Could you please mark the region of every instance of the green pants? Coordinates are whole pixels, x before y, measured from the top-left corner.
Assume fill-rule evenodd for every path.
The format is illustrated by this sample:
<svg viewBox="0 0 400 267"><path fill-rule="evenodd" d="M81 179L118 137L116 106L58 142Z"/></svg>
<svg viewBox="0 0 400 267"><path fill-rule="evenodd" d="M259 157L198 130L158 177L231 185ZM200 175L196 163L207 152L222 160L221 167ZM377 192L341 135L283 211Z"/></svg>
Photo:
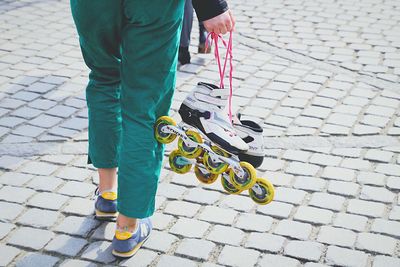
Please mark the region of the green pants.
<svg viewBox="0 0 400 267"><path fill-rule="evenodd" d="M88 161L98 168L118 168L118 211L127 217L144 218L154 214L155 198L163 154L163 147L154 139L153 126L158 117L168 114L175 86L177 54L183 12L184 0L71 0L72 13L77 30L84 60L90 69L89 82L85 92L89 114L89 142Z"/></svg>

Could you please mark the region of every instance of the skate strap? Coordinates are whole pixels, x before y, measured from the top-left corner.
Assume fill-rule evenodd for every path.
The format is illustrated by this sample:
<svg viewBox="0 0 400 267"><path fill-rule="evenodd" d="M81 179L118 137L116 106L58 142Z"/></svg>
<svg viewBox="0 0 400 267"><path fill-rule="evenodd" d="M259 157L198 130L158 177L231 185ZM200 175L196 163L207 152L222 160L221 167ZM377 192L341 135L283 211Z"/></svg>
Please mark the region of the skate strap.
<svg viewBox="0 0 400 267"><path fill-rule="evenodd" d="M222 35L219 35L213 32L212 32L207 35L206 46L206 51L208 48L208 44L210 43L212 46L212 42L210 42L209 41L210 35L215 44L214 55L217 62L219 71L220 79L220 88L223 89L224 87L224 81L227 63L229 58L230 67L229 74L229 81L230 85L229 96L229 115L230 123L232 123L232 96L233 94L232 83L233 63L232 58L233 60L232 51L232 31L230 31L229 41L227 43L222 37ZM219 39L222 43L226 50L225 60L224 61L223 66L221 66L221 61L219 53L218 44ZM215 90L218 91L220 90Z"/></svg>

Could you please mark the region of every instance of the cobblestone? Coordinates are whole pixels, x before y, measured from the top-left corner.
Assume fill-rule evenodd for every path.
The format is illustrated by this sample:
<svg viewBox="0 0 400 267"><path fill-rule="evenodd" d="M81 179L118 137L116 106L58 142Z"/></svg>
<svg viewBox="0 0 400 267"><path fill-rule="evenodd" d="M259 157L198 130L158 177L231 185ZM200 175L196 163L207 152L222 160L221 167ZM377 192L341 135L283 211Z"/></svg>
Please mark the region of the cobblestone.
<svg viewBox="0 0 400 267"><path fill-rule="evenodd" d="M309 224L298 222L287 220L281 220L275 229L274 233L280 235L303 240L307 240L309 237L311 233L312 228L311 224Z"/></svg>
<svg viewBox="0 0 400 267"><path fill-rule="evenodd" d="M354 244L356 240L356 233L350 230L328 226L322 226L319 232L318 236L317 241L328 244L341 246L348 247L352 247Z"/></svg>
<svg viewBox="0 0 400 267"><path fill-rule="evenodd" d="M253 266L255 265L260 255L260 253L254 250L237 247L233 247L228 245L226 245L221 252L221 253L218 258L218 263L229 266L236 266L240 267Z"/></svg>
<svg viewBox="0 0 400 267"><path fill-rule="evenodd" d="M323 252L324 246L321 244L316 242L310 241L289 241L284 250L284 254L286 255L311 261L318 261L321 257Z"/></svg>
<svg viewBox="0 0 400 267"><path fill-rule="evenodd" d="M265 254L259 264L262 266L267 266L286 267L298 267L300 264L301 263L297 260L289 257L285 257L280 255L269 254Z"/></svg>
<svg viewBox="0 0 400 267"><path fill-rule="evenodd" d="M153 230L149 238L143 246L150 249L160 251L165 253L170 250L173 244L174 243L179 239L173 235L163 232Z"/></svg>
<svg viewBox="0 0 400 267"><path fill-rule="evenodd" d="M328 224L332 221L333 213L332 211L310 207L304 206L300 206L295 214L293 218L296 220L310 223L319 224Z"/></svg>
<svg viewBox="0 0 400 267"><path fill-rule="evenodd" d="M396 238L400 237L400 222L390 221L382 219L375 219L372 224L371 228L371 232L379 233L383 233L391 236L398 237Z"/></svg>
<svg viewBox="0 0 400 267"><path fill-rule="evenodd" d="M268 215L273 216L271 217L284 218L282 219L288 218L293 208L293 205L285 203L279 202L271 202L270 204L263 206L259 206L257 209L258 212Z"/></svg>
<svg viewBox="0 0 400 267"><path fill-rule="evenodd" d="M233 222L237 214L237 212L229 209L220 208L211 206L206 206L199 216L199 219L204 221L211 222L228 225L232 225Z"/></svg>
<svg viewBox="0 0 400 267"><path fill-rule="evenodd" d="M344 197L325 193L320 193L316 192L318 193L313 193L312 197L309 203L310 206L314 206L328 209L336 211L340 211L344 205L345 199Z"/></svg>
<svg viewBox="0 0 400 267"><path fill-rule="evenodd" d="M58 218L59 214L58 212L45 210L37 209L30 209L22 215L18 220L17 222L23 225L25 225L36 228L51 228L56 222Z"/></svg>
<svg viewBox="0 0 400 267"><path fill-rule="evenodd" d="M327 264L332 265L344 266L361 267L367 266L368 256L366 253L359 251L333 246L329 246L327 252L326 256L326 260Z"/></svg>
<svg viewBox="0 0 400 267"><path fill-rule="evenodd" d="M191 238L201 238L211 226L209 223L192 219L180 218L174 225L170 230L171 233Z"/></svg>
<svg viewBox="0 0 400 267"><path fill-rule="evenodd" d="M265 232L269 231L272 225L273 221L272 217L259 215L258 214L242 213L238 218L235 227L240 228L247 231L252 231Z"/></svg>
<svg viewBox="0 0 400 267"><path fill-rule="evenodd" d="M76 256L82 249L87 243L87 241L83 239L79 238L72 237L67 235L57 235L44 249L47 251L54 252L69 256Z"/></svg>
<svg viewBox="0 0 400 267"><path fill-rule="evenodd" d="M54 237L54 233L50 231L46 230L37 229L28 227L21 227L18 229L13 233L8 241L9 244L15 245L36 250L38 250L42 248Z"/></svg>
<svg viewBox="0 0 400 267"><path fill-rule="evenodd" d="M379 255L374 257L373 265L371 266L376 267L381 267L394 266L398 266L400 263L400 259L393 257L383 256Z"/></svg>
<svg viewBox="0 0 400 267"><path fill-rule="evenodd" d="M396 245L396 239L390 237L369 233L360 233L357 240L356 247L359 249L382 254L386 254L391 255L394 253Z"/></svg>
<svg viewBox="0 0 400 267"><path fill-rule="evenodd" d="M12 246L8 246L1 244L0 245L0 266L9 266L9 265L15 257L17 257L21 252L22 251Z"/></svg>
<svg viewBox="0 0 400 267"><path fill-rule="evenodd" d="M349 203L347 209L348 212L351 213L368 216L371 217L382 217L385 209L385 205L381 203L378 203L360 200L356 199L353 199L349 201Z"/></svg>
<svg viewBox="0 0 400 267"><path fill-rule="evenodd" d="M244 237L244 232L241 230L231 227L226 226L216 225L212 230L207 236L206 238L211 241L218 243L228 244L234 246L239 246Z"/></svg>
<svg viewBox="0 0 400 267"><path fill-rule="evenodd" d="M194 258L206 260L209 258L212 252L215 247L215 244L209 241L194 239L184 239L177 248L176 253ZM197 248L194 251L193 248Z"/></svg>
<svg viewBox="0 0 400 267"><path fill-rule="evenodd" d="M59 260L59 258L52 256L42 254L38 253L29 252L21 259L17 261L16 266L21 267L36 266L51 267L56 265Z"/></svg>

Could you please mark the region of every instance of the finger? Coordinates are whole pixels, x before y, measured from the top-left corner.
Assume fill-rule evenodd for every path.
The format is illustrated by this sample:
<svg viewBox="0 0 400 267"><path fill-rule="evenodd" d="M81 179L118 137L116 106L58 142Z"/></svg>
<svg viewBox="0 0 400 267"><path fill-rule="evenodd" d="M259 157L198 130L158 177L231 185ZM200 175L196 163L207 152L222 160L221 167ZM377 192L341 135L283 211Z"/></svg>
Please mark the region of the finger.
<svg viewBox="0 0 400 267"><path fill-rule="evenodd" d="M221 34L224 34L228 31L226 26L225 25L221 25L219 28Z"/></svg>
<svg viewBox="0 0 400 267"><path fill-rule="evenodd" d="M226 30L228 31L228 32L232 30L232 23L230 17L228 17L225 23Z"/></svg>
<svg viewBox="0 0 400 267"><path fill-rule="evenodd" d="M232 23L232 31L236 30L235 29L236 20L235 19L231 11L229 9L229 15L231 19Z"/></svg>

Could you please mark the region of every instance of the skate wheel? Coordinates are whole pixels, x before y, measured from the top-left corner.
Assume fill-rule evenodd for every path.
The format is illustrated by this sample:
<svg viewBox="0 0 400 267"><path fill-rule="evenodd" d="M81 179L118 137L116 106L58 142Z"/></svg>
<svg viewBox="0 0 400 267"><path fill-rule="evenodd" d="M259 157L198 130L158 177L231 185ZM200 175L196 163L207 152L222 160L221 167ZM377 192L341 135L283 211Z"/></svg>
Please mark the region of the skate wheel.
<svg viewBox="0 0 400 267"><path fill-rule="evenodd" d="M259 177L256 181L255 185L251 188L249 190L249 194L252 200L258 204L265 205L269 203L273 200L274 196L274 186L268 181L264 179L260 178Z"/></svg>
<svg viewBox="0 0 400 267"><path fill-rule="evenodd" d="M241 160L240 165L244 172L244 176L241 178L237 176L233 169L229 170L230 181L233 185L235 187L241 190L246 190L250 188L255 184L257 177L256 178L257 175L255 170L253 166L249 163L242 161Z"/></svg>
<svg viewBox="0 0 400 267"><path fill-rule="evenodd" d="M217 179L218 178L218 174L214 174L207 171L206 169L200 168L197 166L195 166L194 171L197 179L202 183L206 184L210 184L214 183Z"/></svg>
<svg viewBox="0 0 400 267"><path fill-rule="evenodd" d="M190 171L192 165L182 154L179 150L173 150L169 156L169 163L172 170L177 173L182 174L186 173Z"/></svg>
<svg viewBox="0 0 400 267"><path fill-rule="evenodd" d="M182 138L181 137L178 141L178 147L180 151L185 157L190 158L196 158L200 156L202 152L202 148L198 146L194 147L190 147L186 145ZM194 131L190 130L189 129L186 133L187 137L193 141L200 144L204 142L200 134Z"/></svg>
<svg viewBox="0 0 400 267"><path fill-rule="evenodd" d="M203 163L206 168L212 173L216 174L220 174L224 172L228 169L229 165L227 163L223 162L214 162L209 154L210 153L205 152L203 158ZM225 157L229 157L230 156L228 153L216 146L212 146L211 149L214 152L218 155Z"/></svg>
<svg viewBox="0 0 400 267"><path fill-rule="evenodd" d="M222 186L227 193L232 194L239 194L243 191L233 186L229 179L229 175L227 174L222 174L221 177L221 182Z"/></svg>
<svg viewBox="0 0 400 267"><path fill-rule="evenodd" d="M170 143L175 140L176 136L176 135L172 133L168 133L162 132L162 128L165 126L169 125L176 126L176 123L171 117L167 116L163 116L159 118L158 118L156 122L154 127L154 131L155 137L157 141L163 144L167 144Z"/></svg>

